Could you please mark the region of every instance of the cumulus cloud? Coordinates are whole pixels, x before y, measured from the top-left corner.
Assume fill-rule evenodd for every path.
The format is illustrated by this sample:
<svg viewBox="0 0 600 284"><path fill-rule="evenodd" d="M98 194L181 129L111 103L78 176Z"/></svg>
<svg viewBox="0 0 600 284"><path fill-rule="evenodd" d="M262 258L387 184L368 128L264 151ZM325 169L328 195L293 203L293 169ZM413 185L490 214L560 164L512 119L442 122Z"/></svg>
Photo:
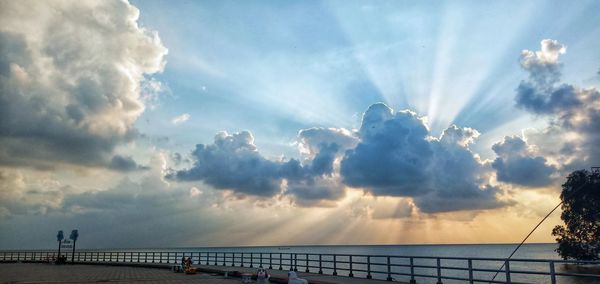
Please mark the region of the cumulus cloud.
<svg viewBox="0 0 600 284"><path fill-rule="evenodd" d="M380 195L413 196L427 193L433 188L428 173L433 152L428 137L429 132L423 120L414 113L409 111L402 111L394 114L392 110L383 104L374 104L364 114L362 124L359 131L360 141L355 148L347 151L341 163L341 174L346 184L356 187L370 187L374 193Z"/></svg>
<svg viewBox="0 0 600 284"><path fill-rule="evenodd" d="M225 132L220 132L215 136L213 145L198 144L191 155L195 161L192 168L179 171L168 176L179 180L186 181L202 180L218 189L234 189L243 193L265 196L271 196L279 192L283 175L301 175L302 168L297 160L290 160L286 162L272 161L265 158L259 153L254 143L254 138L250 132L244 131L239 133L229 134Z"/></svg>
<svg viewBox="0 0 600 284"><path fill-rule="evenodd" d="M254 143L254 138L250 132L244 131L237 133L229 134L225 132L220 132L215 136L213 144L206 145L198 144L191 155L194 163L191 168L173 172L167 175L168 178L183 181L201 181L218 189L227 189L246 194L261 196L272 196L283 193L283 189L287 188L287 193L295 196L302 203L318 202L323 199L336 199L342 195L342 188L332 185L331 177L333 172L333 163L341 148L334 142L325 141L317 147L307 144L305 146L315 150L314 156L303 164L298 159L280 160L271 160L262 156Z"/></svg>
<svg viewBox="0 0 600 284"><path fill-rule="evenodd" d="M139 11L126 1L83 1L73 2L51 1L0 1L0 160L4 164L40 167L51 167L58 163L110 167L115 159L113 151L117 145L130 141L137 135L133 124L145 108L140 94L140 84L145 75L162 71L166 51L157 34L137 26Z"/></svg>
<svg viewBox="0 0 600 284"><path fill-rule="evenodd" d="M150 168L147 166L138 165L132 157L128 156L115 155L112 159L109 168L119 171L128 172L126 171L142 170L146 170Z"/></svg>
<svg viewBox="0 0 600 284"><path fill-rule="evenodd" d="M594 88L585 88L561 82L561 73L562 65L559 61L560 55L566 52L565 46L554 40L542 40L541 45L541 50L536 52L530 51L524 51L521 56L521 67L529 73L529 79L522 81L517 89L516 102L517 106L536 114L548 117L550 121L549 129L545 132L560 133L557 143L563 144L561 151L565 171L591 166L600 162L600 151L597 146L600 141L600 92Z"/></svg>
<svg viewBox="0 0 600 284"><path fill-rule="evenodd" d="M521 138L517 136L507 137L504 140L493 145L492 148L498 157L492 162L492 166L496 171L498 181L530 187L540 187L548 185L552 182L551 175L557 171L555 166L548 164L547 160L542 156L535 156L535 151Z"/></svg>
<svg viewBox="0 0 600 284"><path fill-rule="evenodd" d="M312 128L298 131L297 143L299 150L304 156L303 160L295 159L283 159L273 160L262 156L254 143L254 137L250 132L246 131L230 134L226 132L220 132L215 136L213 144L198 144L191 154L192 167L167 174L167 178L182 181L201 181L218 189L232 190L239 193L268 197L282 194L292 196L297 205L308 206L323 204L323 201L339 199L344 196L345 187L340 181L337 166L345 150L352 147L358 139L349 131L344 129L326 128ZM177 160L182 160L181 156L177 154Z"/></svg>
<svg viewBox="0 0 600 284"><path fill-rule="evenodd" d="M60 208L65 194L71 191L69 187L63 185L52 177L45 174L41 174L27 177L21 170L6 168L0 168L0 199L0 220L16 215L24 215L28 214L39 215L44 215L50 210Z"/></svg>
<svg viewBox="0 0 600 284"><path fill-rule="evenodd" d="M300 152L310 157L314 157L320 151L319 147L323 144L335 144L342 152L348 149L355 147L358 141L358 138L355 133L343 128L310 128L299 131L297 139Z"/></svg>
<svg viewBox="0 0 600 284"><path fill-rule="evenodd" d="M440 138L431 137L424 119L409 110L394 112L384 104L374 104L364 114L361 128L356 132L333 128L312 128L299 131L297 144L304 160L290 159L271 160L262 156L255 145L253 135L247 131L231 134L223 132L216 134L213 145L198 144L191 155L194 163L191 168L171 172L167 177L178 181L201 181L218 189L227 189L246 194L262 196L292 195L298 205L315 205L324 200L336 200L344 196L346 186L365 188L376 196L395 196L412 197L414 202L421 211L429 213L464 210L496 208L508 204L498 199L500 189L487 183L491 172L468 147L480 133L470 128L461 128L453 125L444 131Z"/></svg>
<svg viewBox="0 0 600 284"><path fill-rule="evenodd" d="M171 120L172 124L177 125L181 124L189 120L191 116L187 113L185 113L181 115L175 117Z"/></svg>
<svg viewBox="0 0 600 284"><path fill-rule="evenodd" d="M501 193L499 189L487 183L488 173L484 165L467 147L479 133L472 129L453 126L445 130L440 139L431 137L424 119L409 111L395 112L384 104L374 104L365 112L359 133L360 141L355 148L347 151L341 163L341 175L345 183L351 186L366 188L375 195L412 197L420 210L429 213L464 210L496 208L507 204L496 197Z"/></svg>

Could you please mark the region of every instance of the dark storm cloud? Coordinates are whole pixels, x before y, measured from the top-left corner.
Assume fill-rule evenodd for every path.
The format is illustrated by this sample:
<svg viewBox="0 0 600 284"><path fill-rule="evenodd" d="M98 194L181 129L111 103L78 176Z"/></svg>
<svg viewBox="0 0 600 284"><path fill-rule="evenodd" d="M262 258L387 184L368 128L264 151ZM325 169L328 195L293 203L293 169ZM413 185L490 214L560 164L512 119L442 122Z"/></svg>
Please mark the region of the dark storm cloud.
<svg viewBox="0 0 600 284"><path fill-rule="evenodd" d="M494 144L492 148L498 157L493 161L492 166L496 171L497 175L497 180L504 182L530 187L540 187L548 185L552 182L551 175L555 173L557 169L553 166L548 164L547 160L541 156L535 156L530 148L524 140L516 136L511 137L505 137L503 141Z"/></svg>
<svg viewBox="0 0 600 284"><path fill-rule="evenodd" d="M496 195L500 193L499 189L487 184L487 171L484 166L467 147L479 133L471 128L460 128L453 125L444 131L443 135L438 139L431 137L423 119L409 111L394 112L382 103L371 106L365 113L359 133L360 141L355 148L347 151L341 163L341 174L345 183L351 186L366 188L375 195L390 196L404 196L413 197L416 205L423 211L429 213L463 210L498 208L507 204L497 199Z"/></svg>
<svg viewBox="0 0 600 284"><path fill-rule="evenodd" d="M66 3L56 2L3 1L0 5L0 102L0 164L4 165L49 168L59 163L101 167L126 166L125 161L112 160L116 146L132 140L137 134L133 124L145 108L139 94L139 86L144 74L159 72L164 64L163 57L167 52L156 35L137 26L137 9L126 2L114 1Z"/></svg>

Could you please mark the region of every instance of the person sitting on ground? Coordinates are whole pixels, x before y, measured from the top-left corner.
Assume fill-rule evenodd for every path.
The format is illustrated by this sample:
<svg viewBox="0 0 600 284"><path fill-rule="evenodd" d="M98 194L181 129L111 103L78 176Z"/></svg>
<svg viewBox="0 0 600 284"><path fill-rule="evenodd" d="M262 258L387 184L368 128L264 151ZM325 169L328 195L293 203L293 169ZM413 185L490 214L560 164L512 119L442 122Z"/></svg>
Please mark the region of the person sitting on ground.
<svg viewBox="0 0 600 284"><path fill-rule="evenodd" d="M257 272L257 284L269 284L269 278L270 276L264 268L259 268Z"/></svg>
<svg viewBox="0 0 600 284"><path fill-rule="evenodd" d="M192 262L191 258L188 257L184 262L185 266L184 265L185 269L187 269L191 268Z"/></svg>
<svg viewBox="0 0 600 284"><path fill-rule="evenodd" d="M288 284L308 284L308 281L304 279L298 278L298 277L295 271L289 271L288 274Z"/></svg>

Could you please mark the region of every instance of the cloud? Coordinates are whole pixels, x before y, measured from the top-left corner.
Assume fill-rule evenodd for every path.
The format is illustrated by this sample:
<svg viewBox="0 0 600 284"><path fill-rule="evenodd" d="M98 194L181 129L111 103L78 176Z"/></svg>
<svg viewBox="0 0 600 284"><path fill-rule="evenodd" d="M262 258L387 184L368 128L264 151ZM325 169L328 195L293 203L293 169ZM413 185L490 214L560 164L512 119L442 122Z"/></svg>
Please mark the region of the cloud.
<svg viewBox="0 0 600 284"><path fill-rule="evenodd" d="M354 147L358 143L358 138L355 133L343 128L310 128L299 131L297 139L300 152L309 156L310 157L314 157L319 151L319 146L324 143L329 144L335 144L340 148L341 152Z"/></svg>
<svg viewBox="0 0 600 284"><path fill-rule="evenodd" d="M44 215L49 211L60 207L63 201L65 194L72 190L68 187L63 185L51 176L44 174L40 174L33 176L24 175L22 171L8 168L0 168L0 199L0 220L8 218L17 215Z"/></svg>
<svg viewBox="0 0 600 284"><path fill-rule="evenodd" d="M185 113L181 115L175 117L171 120L172 124L177 125L181 124L189 120L191 116L187 113Z"/></svg>
<svg viewBox="0 0 600 284"><path fill-rule="evenodd" d="M507 137L504 140L493 145L492 148L498 157L492 162L492 166L496 171L498 181L530 187L540 187L549 185L552 181L551 176L557 170L555 166L548 164L547 160L541 156L535 156L535 151L521 138L517 136Z"/></svg>
<svg viewBox="0 0 600 284"><path fill-rule="evenodd" d="M384 104L374 104L364 114L359 134L361 140L355 148L347 151L341 163L341 175L345 183L351 186L366 188L376 196L399 196L412 197L420 210L427 213L479 209L490 209L507 205L496 196L501 193L499 189L487 183L488 171L485 166L467 147L478 136L478 132L469 128L460 128L454 125L445 130L439 139L431 137L424 119L409 111L395 112Z"/></svg>
<svg viewBox="0 0 600 284"><path fill-rule="evenodd" d="M132 157L128 156L115 155L112 159L109 168L114 170L126 172L128 171L141 170L146 170L150 167L138 165L133 159Z"/></svg>
<svg viewBox="0 0 600 284"><path fill-rule="evenodd" d="M334 174L334 162L341 156L343 147L335 142L349 142L352 138L346 136L346 132L333 129L311 129L299 131L299 147L307 149L310 153L304 161L293 159L270 160L262 156L254 143L254 137L250 132L246 131L230 134L226 132L220 132L215 136L213 144L206 145L198 144L190 156L194 162L191 168L175 171L168 174L166 178L182 181L201 181L218 189L226 189L246 194L269 197L284 193L295 197L299 205L316 204L323 200L338 199L343 196L343 187Z"/></svg>
<svg viewBox="0 0 600 284"><path fill-rule="evenodd" d="M215 136L213 145L198 144L191 155L195 161L193 166L189 169L178 171L167 176L171 178L183 181L193 181L202 180L206 183L218 189L232 189L242 193L263 196L271 196L276 194L280 191L282 178L286 176L302 175L302 168L299 161L293 159L286 162L268 160L261 155L254 144L254 138L250 132L244 131L239 133L229 134L225 132L220 132Z"/></svg>
<svg viewBox="0 0 600 284"><path fill-rule="evenodd" d="M156 34L138 26L137 21L139 10L124 1L76 2L72 3L56 1L2 1L0 6L0 162L5 165L51 167L61 163L77 165L111 167L114 147L132 140L138 134L133 124L144 110L144 102L140 95L140 84L145 75L161 71L167 51Z"/></svg>
<svg viewBox="0 0 600 284"><path fill-rule="evenodd" d="M545 132L559 134L554 136L560 138L555 142L562 144L560 152L560 158L564 171L571 171L600 163L600 150L597 146L600 141L600 105L596 102L600 101L600 92L595 88L585 88L561 82L561 72L562 65L559 61L560 55L566 53L566 48L556 40L542 40L541 45L541 50L536 52L524 51L521 57L521 67L529 73L529 80L522 81L517 89L517 94L515 98L516 105L537 115L547 116L551 124ZM549 152L542 148L542 152Z"/></svg>
<svg viewBox="0 0 600 284"><path fill-rule="evenodd" d="M212 145L198 144L191 155L194 163L191 168L171 172L166 178L182 181L201 181L218 189L227 189L246 194L269 197L282 194L294 197L296 204L304 206L318 205L327 200L337 200L344 196L346 186L366 188L375 196L397 196L412 197L421 211L430 213L463 210L496 208L508 204L496 198L502 191L488 183L490 170L467 148L479 134L476 130L452 125L438 138L431 137L424 119L409 110L394 112L384 104L374 104L364 113L362 125L358 132L332 128L313 128L301 130L297 138L299 151L304 155L303 160L291 159L270 160L262 156L255 145L253 135L247 131L231 134L222 131L216 135Z"/></svg>
<svg viewBox="0 0 600 284"><path fill-rule="evenodd" d="M394 114L392 110L383 104L374 104L364 113L361 127L359 131L360 143L353 149L347 151L341 163L341 174L345 183L354 187L369 187L377 195L412 196L424 194L432 189L431 181L428 175L428 169L433 153L428 137L428 130L423 120L414 113L409 111L402 111Z"/></svg>

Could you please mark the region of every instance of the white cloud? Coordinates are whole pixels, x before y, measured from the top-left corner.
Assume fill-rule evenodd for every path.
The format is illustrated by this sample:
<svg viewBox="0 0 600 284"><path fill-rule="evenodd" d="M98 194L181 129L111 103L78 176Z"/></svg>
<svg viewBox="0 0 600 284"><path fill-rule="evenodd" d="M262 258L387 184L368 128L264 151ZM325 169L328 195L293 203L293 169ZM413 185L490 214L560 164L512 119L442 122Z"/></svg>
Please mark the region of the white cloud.
<svg viewBox="0 0 600 284"><path fill-rule="evenodd" d="M140 96L141 83L145 75L160 72L163 68L167 51L156 33L140 27L137 22L139 10L125 1L25 1L0 1L0 125L0 161L5 164L45 167L55 166L56 162L80 165L109 166L115 146L132 140L138 134L133 124L145 109L144 99Z"/></svg>
<svg viewBox="0 0 600 284"><path fill-rule="evenodd" d="M185 113L175 117L171 120L172 124L177 125L179 125L189 120L191 116L187 113Z"/></svg>

